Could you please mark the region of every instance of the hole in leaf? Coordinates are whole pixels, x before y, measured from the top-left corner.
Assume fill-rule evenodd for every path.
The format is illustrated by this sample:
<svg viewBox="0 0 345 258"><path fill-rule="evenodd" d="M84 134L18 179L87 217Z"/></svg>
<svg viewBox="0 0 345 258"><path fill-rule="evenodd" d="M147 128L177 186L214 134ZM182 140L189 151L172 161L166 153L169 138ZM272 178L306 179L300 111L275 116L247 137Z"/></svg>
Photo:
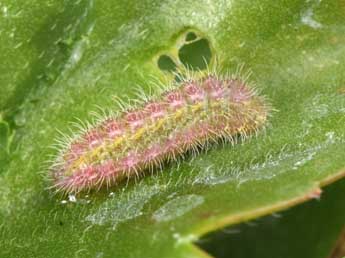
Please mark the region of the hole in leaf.
<svg viewBox="0 0 345 258"><path fill-rule="evenodd" d="M197 36L194 32L190 32L188 33L187 34L185 40L186 42L195 40L196 38L197 40Z"/></svg>
<svg viewBox="0 0 345 258"><path fill-rule="evenodd" d="M176 70L176 65L172 59L169 56L165 55L161 55L158 60L158 66L161 70L165 71L172 72Z"/></svg>
<svg viewBox="0 0 345 258"><path fill-rule="evenodd" d="M189 44L186 44L181 47L178 54L179 56L180 61L187 67L193 70L202 70L206 69L208 64L209 64L211 57L211 51L210 46L208 40L203 38L203 39L198 40Z"/></svg>

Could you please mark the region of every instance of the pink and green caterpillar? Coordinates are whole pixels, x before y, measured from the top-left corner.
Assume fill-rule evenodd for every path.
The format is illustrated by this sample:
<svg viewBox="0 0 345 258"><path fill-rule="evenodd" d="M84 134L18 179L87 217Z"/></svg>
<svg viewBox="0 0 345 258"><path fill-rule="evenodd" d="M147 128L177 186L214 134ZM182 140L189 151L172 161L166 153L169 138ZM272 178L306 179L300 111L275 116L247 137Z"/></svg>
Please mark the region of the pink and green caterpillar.
<svg viewBox="0 0 345 258"><path fill-rule="evenodd" d="M183 158L188 153L195 154L209 145L224 140L232 142L239 136L245 137L254 133L264 126L269 115L271 108L264 97L258 96L255 90L239 77L221 76L209 72L198 77L192 74L157 94L153 97L147 98L137 105L114 115L107 116L74 138L60 151L51 168L51 177L54 189L67 193L74 193L82 191L112 186L124 179L143 175L147 171L153 171L161 168L168 162Z"/></svg>

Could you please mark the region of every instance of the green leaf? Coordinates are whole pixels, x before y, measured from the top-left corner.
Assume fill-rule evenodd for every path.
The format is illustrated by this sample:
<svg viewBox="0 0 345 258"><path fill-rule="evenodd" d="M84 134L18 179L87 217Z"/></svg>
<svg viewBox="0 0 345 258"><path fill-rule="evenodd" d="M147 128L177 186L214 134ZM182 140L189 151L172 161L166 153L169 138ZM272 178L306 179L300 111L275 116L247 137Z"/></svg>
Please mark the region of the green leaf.
<svg viewBox="0 0 345 258"><path fill-rule="evenodd" d="M345 181L341 180L325 188L325 191L320 199L315 200L299 205L281 213L277 213L251 222L230 227L203 237L200 241L200 245L215 257L219 258L226 257L230 257L234 258L243 257L272 258L276 257L287 258L293 257L297 258L301 257L320 258L330 257L330 250L334 249L337 240L344 226L345 207L338 202L343 199L345 194Z"/></svg>
<svg viewBox="0 0 345 258"><path fill-rule="evenodd" d="M0 256L9 257L200 257L207 256L190 244L207 232L277 211L315 197L319 187L343 176L345 164L343 157L345 149L345 97L344 93L345 43L343 16L344 8L341 2L250 0L226 1L133 1L29 1L7 1L1 3L0 69L2 76L0 91L0 107L11 132L16 130L11 146L10 159L6 166L1 166L0 189ZM96 107L113 108L113 96L134 98L134 88L140 83L145 91L153 77L163 78L164 74L157 65L160 55L169 55L177 65L190 62L195 65L195 54L178 53L184 38L191 31L209 42L212 55L220 58L222 70L233 72L241 65L252 72L252 80L278 111L274 113L266 132L235 146L219 146L192 159L166 167L163 172L120 187L83 197L70 196L65 200L51 194L44 176L48 172L45 164L56 151L50 149L59 131L67 133L72 122L89 120Z"/></svg>

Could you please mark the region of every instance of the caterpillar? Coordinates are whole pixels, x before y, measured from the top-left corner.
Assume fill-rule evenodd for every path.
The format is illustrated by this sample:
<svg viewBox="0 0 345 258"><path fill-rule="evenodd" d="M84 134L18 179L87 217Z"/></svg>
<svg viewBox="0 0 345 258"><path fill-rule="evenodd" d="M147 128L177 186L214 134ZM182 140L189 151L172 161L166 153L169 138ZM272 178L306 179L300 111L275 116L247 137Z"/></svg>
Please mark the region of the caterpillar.
<svg viewBox="0 0 345 258"><path fill-rule="evenodd" d="M111 114L99 120L65 143L58 153L50 169L50 178L52 182L52 186L57 192L72 193L105 187L111 187L124 179L143 175L147 171L152 171L163 168L165 164L186 157L189 153L196 155L212 143L216 143L223 140L234 143L239 136L243 138L255 133L265 125L271 110L271 106L264 97L259 95L255 89L240 76L222 75L210 71L199 74L190 72L182 76L170 85L162 87L152 96L143 98L136 105L123 108L120 112Z"/></svg>

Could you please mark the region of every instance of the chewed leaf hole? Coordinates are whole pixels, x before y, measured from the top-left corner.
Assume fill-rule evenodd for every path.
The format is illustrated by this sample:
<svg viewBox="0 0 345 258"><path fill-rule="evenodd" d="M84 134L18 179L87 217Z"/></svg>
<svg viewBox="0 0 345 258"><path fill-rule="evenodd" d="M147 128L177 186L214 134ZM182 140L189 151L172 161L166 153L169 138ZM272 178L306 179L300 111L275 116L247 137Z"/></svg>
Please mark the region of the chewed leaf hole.
<svg viewBox="0 0 345 258"><path fill-rule="evenodd" d="M185 40L187 42L195 40L198 38L196 34L194 32L191 32L187 33Z"/></svg>
<svg viewBox="0 0 345 258"><path fill-rule="evenodd" d="M157 65L160 70L164 72L172 73L180 71L185 69L197 71L198 70L206 70L209 66L211 62L212 58L212 47L208 39L201 33L197 33L196 30L189 30L184 32L179 36L171 48L166 50L158 56ZM175 77L176 81L179 79Z"/></svg>
<svg viewBox="0 0 345 258"><path fill-rule="evenodd" d="M161 55L158 60L158 66L161 70L165 71L172 72L176 70L176 65L173 60L169 56L165 55Z"/></svg>
<svg viewBox="0 0 345 258"><path fill-rule="evenodd" d="M188 44L183 45L179 50L178 55L180 60L183 64L186 67L193 70L205 70L209 64L212 56L211 49L208 40L204 38L201 39Z"/></svg>

